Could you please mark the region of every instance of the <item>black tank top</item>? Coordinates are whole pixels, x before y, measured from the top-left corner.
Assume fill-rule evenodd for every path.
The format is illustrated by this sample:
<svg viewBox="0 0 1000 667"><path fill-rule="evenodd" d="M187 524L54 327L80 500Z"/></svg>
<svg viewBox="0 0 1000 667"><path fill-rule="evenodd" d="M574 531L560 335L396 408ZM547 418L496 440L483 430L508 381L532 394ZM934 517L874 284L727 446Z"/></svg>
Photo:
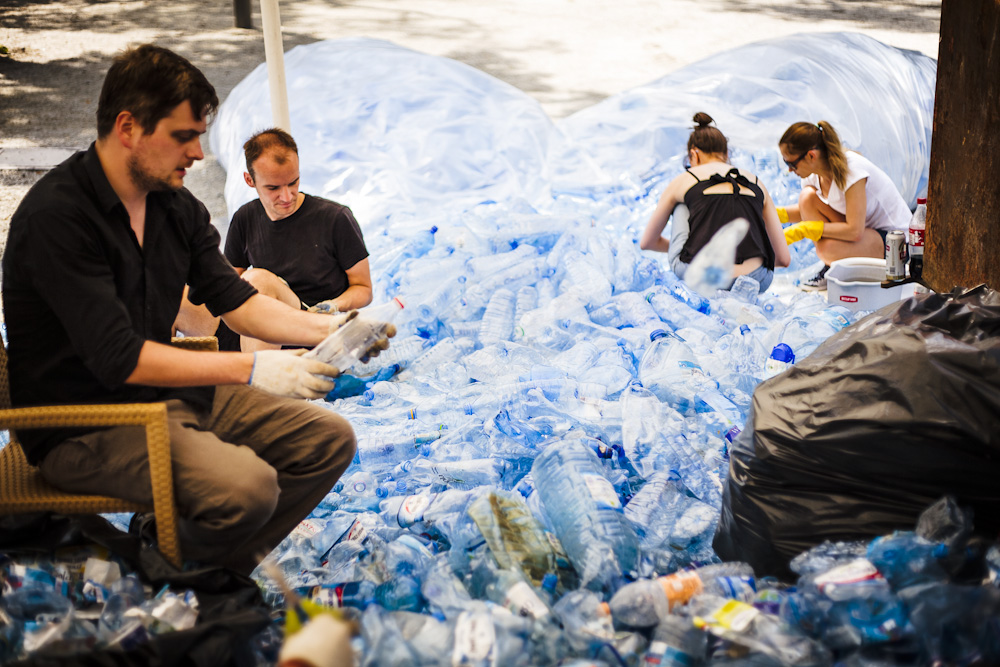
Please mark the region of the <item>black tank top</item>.
<svg viewBox="0 0 1000 667"><path fill-rule="evenodd" d="M766 268L774 270L774 252L768 238L763 217L764 194L757 182L752 183L736 169L732 168L725 175L715 174L704 180L700 180L691 171L687 170L697 181L684 195L684 202L689 210L690 233L679 256L681 261L689 263L701 248L705 246L717 231L734 219L742 217L749 221L749 232L737 247L736 260L737 264L756 257L762 257ZM733 189L732 194L705 194L705 190L715 185L730 183ZM740 186L750 189L754 196L740 194Z"/></svg>

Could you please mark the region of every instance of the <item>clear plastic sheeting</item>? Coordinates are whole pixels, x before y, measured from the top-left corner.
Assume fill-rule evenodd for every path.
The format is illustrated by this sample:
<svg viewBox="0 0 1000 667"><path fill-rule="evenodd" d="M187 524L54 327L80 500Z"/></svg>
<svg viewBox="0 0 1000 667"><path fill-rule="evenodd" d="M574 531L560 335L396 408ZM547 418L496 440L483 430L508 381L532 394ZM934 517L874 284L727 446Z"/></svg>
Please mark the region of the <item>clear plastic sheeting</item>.
<svg viewBox="0 0 1000 667"><path fill-rule="evenodd" d="M550 147L560 135L539 104L515 88L469 66L450 59L423 54L379 40L354 38L298 46L285 54L291 129L299 147L302 190L349 205L363 224L379 221L395 213L461 210L486 200L539 199L547 194ZM221 107L211 133L211 147L228 173L225 196L230 213L256 196L243 180L244 162L242 145L253 132L273 126L266 67L263 63L234 88Z"/></svg>
<svg viewBox="0 0 1000 667"><path fill-rule="evenodd" d="M788 203L798 191L798 179L784 170L775 144L787 126L796 121L830 120L848 147L858 150L887 172L910 205L926 189L937 62L919 53L899 50L857 33L801 34L748 45L718 54L553 123L534 99L485 73L449 59L418 53L386 42L362 38L326 41L297 47L285 54L292 132L300 147L303 190L344 203L352 207L366 232L393 216L463 210L484 202L521 199L545 208L554 194L627 204L643 211L652 206L664 182L678 173L694 111L707 110L730 140L734 162L755 171L779 203ZM212 148L227 172L226 198L230 214L255 195L243 182L242 144L253 132L272 125L266 71L263 63L233 90L222 106L211 132ZM580 214L600 212L581 203Z"/></svg>
<svg viewBox="0 0 1000 667"><path fill-rule="evenodd" d="M709 112L728 139L736 165L749 168L767 185L777 203L788 201L782 185L797 193L799 178L786 173L776 143L790 123L830 121L846 147L859 151L885 171L912 208L927 184L936 79L936 61L917 52L896 49L859 33L811 33L758 42L714 55L648 84L621 93L566 118L557 125L573 141L586 147L600 167L611 173L625 175L647 194L657 194L660 188L648 189L677 174L696 111Z"/></svg>

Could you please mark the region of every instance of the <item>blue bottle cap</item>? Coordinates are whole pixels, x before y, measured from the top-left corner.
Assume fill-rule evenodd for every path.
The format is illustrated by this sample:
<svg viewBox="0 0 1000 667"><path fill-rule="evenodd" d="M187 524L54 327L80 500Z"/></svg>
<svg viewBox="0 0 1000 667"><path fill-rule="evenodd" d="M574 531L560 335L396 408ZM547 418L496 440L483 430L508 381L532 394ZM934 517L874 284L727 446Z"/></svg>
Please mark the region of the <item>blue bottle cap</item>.
<svg viewBox="0 0 1000 667"><path fill-rule="evenodd" d="M663 337L667 335L667 331L661 329L657 329L652 331L649 335L651 342L659 338Z"/></svg>
<svg viewBox="0 0 1000 667"><path fill-rule="evenodd" d="M435 234L438 230L438 227L435 225L430 228L430 232L431 234Z"/></svg>
<svg viewBox="0 0 1000 667"><path fill-rule="evenodd" d="M748 325L744 324L741 324L739 330L741 334L741 335L745 335L749 333L750 329Z"/></svg>
<svg viewBox="0 0 1000 667"><path fill-rule="evenodd" d="M794 364L795 360L795 356L790 346L784 343L778 343L773 349L769 357L777 361Z"/></svg>

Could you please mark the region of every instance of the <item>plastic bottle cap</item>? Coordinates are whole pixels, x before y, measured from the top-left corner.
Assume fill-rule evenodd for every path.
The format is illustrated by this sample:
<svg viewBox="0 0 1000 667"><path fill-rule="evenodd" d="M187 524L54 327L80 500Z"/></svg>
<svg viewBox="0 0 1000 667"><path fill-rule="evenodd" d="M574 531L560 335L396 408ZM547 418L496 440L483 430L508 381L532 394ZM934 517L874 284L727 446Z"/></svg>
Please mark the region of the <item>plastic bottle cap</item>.
<svg viewBox="0 0 1000 667"><path fill-rule="evenodd" d="M663 337L667 335L666 331L662 329L656 329L651 332L649 336L651 342L659 338Z"/></svg>
<svg viewBox="0 0 1000 667"><path fill-rule="evenodd" d="M917 200L917 204L919 205L926 204L927 199L925 198L918 198Z"/></svg>
<svg viewBox="0 0 1000 667"><path fill-rule="evenodd" d="M431 234L435 234L438 230L438 227L435 225L430 228L430 232Z"/></svg>
<svg viewBox="0 0 1000 667"><path fill-rule="evenodd" d="M775 360L786 363L795 363L795 357L791 347L784 343L778 343L773 349L769 357Z"/></svg>
<svg viewBox="0 0 1000 667"><path fill-rule="evenodd" d="M750 333L750 329L748 325L744 324L742 324L739 329L742 336L747 334Z"/></svg>

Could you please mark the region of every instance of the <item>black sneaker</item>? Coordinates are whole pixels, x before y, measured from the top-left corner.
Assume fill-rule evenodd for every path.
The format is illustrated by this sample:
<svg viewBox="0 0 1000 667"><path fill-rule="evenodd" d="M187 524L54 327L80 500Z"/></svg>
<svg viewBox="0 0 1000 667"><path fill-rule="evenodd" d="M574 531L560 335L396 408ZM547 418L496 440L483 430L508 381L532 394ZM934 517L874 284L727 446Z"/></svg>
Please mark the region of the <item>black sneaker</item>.
<svg viewBox="0 0 1000 667"><path fill-rule="evenodd" d="M827 287L827 283L826 274L830 267L829 265L824 265L824 267L813 277L800 283L799 288L805 291L816 291L825 290Z"/></svg>

